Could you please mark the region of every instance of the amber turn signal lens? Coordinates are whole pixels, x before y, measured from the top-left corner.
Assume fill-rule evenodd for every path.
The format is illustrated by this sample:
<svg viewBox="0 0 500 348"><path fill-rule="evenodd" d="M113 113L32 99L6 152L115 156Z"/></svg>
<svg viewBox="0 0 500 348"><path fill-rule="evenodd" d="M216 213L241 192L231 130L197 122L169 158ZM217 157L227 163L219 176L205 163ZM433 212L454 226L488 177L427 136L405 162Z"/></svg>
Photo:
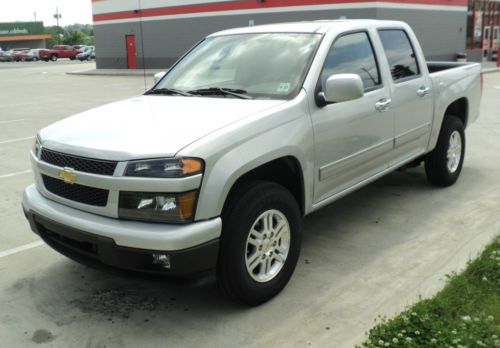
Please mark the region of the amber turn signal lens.
<svg viewBox="0 0 500 348"><path fill-rule="evenodd" d="M203 165L201 160L194 159L190 158L185 158L181 159L183 166L183 175L187 175L199 173L203 170L202 169Z"/></svg>
<svg viewBox="0 0 500 348"><path fill-rule="evenodd" d="M178 196L177 200L179 205L181 218L184 220L188 220L192 219L194 213L194 209L197 196L197 191L193 191Z"/></svg>

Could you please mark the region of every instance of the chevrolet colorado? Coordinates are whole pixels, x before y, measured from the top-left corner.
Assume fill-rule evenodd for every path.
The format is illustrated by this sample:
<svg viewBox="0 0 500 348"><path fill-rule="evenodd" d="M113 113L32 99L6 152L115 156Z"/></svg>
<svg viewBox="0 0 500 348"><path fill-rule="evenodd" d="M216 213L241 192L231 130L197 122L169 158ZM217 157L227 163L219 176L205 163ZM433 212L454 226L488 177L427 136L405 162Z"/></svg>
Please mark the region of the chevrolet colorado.
<svg viewBox="0 0 500 348"><path fill-rule="evenodd" d="M336 20L267 25L227 30L209 35L188 52L143 95L96 108L58 122L39 131L31 154L35 183L25 189L23 200L23 209L32 229L50 246L64 255L86 264L111 266L138 271L183 276L215 269L219 284L232 299L251 305L263 303L281 291L290 279L299 257L304 216L402 166L424 163L428 181L437 186L451 186L460 176L465 154L465 129L478 118L481 90L480 64L445 62L427 62L412 29L403 22L366 20Z"/></svg>

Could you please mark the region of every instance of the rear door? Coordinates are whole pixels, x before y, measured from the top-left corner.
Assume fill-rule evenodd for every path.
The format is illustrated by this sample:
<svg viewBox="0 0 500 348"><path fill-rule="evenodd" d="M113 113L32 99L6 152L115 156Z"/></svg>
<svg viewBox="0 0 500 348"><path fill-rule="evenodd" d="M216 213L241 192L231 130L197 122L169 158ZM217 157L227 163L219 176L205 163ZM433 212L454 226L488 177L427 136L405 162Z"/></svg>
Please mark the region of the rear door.
<svg viewBox="0 0 500 348"><path fill-rule="evenodd" d="M391 165L396 165L425 152L427 148L430 135L433 112L433 101L431 88L432 84L421 52L416 52L417 47L412 44L416 39L412 36L413 42L410 38L410 34L405 29L384 29L378 31L387 59L392 77L392 110L394 114L395 150Z"/></svg>

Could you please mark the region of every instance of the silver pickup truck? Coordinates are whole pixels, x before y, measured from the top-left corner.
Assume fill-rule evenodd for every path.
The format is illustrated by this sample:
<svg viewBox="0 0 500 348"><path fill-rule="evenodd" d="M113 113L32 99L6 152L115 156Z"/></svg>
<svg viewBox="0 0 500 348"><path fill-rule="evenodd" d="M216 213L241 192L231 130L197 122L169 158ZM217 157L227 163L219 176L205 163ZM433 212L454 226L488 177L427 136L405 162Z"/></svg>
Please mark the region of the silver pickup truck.
<svg viewBox="0 0 500 348"><path fill-rule="evenodd" d="M23 208L32 229L51 247L70 258L86 264L177 276L192 275L215 269L220 286L233 299L251 305L263 303L284 289L294 270L301 247L302 221L304 216L402 166L417 166L423 162L430 183L439 186L452 185L460 175L465 153L465 130L478 116L481 93L480 64L426 62L419 44L410 27L403 22L364 20L336 20L267 25L228 30L209 35L188 52L143 95L93 109L58 122L38 132L31 156L36 182L24 191Z"/></svg>

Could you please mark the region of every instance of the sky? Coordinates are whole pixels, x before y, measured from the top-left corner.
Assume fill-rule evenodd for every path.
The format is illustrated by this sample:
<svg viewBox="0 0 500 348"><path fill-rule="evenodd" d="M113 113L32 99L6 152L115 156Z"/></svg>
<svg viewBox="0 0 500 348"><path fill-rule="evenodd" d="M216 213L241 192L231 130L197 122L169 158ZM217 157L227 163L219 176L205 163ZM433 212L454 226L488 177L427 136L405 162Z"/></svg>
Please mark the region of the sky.
<svg viewBox="0 0 500 348"><path fill-rule="evenodd" d="M35 20L35 12L37 21L43 21L45 26L56 25L56 19L52 17L56 12L56 7L58 7L61 18L59 24L62 26L77 23L87 24L92 22L91 0L0 0L0 22L31 21Z"/></svg>

